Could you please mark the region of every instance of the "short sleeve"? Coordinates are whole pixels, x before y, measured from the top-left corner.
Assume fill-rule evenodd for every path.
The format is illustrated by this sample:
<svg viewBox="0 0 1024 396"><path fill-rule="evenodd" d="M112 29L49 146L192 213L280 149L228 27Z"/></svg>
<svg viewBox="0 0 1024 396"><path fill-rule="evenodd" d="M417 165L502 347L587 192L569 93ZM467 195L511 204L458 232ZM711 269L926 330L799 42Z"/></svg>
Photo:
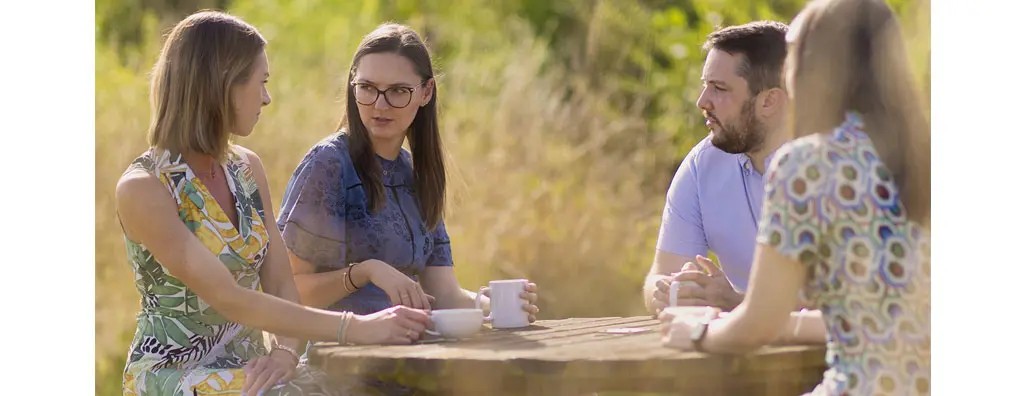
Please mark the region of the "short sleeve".
<svg viewBox="0 0 1024 396"><path fill-rule="evenodd" d="M323 143L310 150L293 173L286 188L277 225L288 249L297 256L319 267L337 268L346 265L345 183L344 166L347 153L333 145Z"/></svg>
<svg viewBox="0 0 1024 396"><path fill-rule="evenodd" d="M693 257L707 254L708 244L703 227L702 215L700 209L696 157L703 144L698 144L691 151L680 165L675 174L668 190L656 247L659 250L687 257Z"/></svg>
<svg viewBox="0 0 1024 396"><path fill-rule="evenodd" d="M758 243L770 246L782 254L808 266L818 262L822 257L820 248L825 245L827 219L823 217L830 212L825 194L828 172L827 165L816 153L815 146L806 142L795 141L780 149L766 172L765 195L757 238Z"/></svg>
<svg viewBox="0 0 1024 396"><path fill-rule="evenodd" d="M441 221L433 231L430 231L430 237L433 243L431 252L426 262L426 266L454 266L451 250L450 238L447 232L443 221Z"/></svg>

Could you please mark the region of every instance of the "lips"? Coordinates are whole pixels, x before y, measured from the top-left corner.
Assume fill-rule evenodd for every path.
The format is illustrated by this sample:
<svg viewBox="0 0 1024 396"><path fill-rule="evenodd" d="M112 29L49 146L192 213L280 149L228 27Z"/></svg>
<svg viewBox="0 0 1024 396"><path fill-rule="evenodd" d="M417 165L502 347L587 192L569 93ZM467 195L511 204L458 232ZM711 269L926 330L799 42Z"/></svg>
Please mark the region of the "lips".
<svg viewBox="0 0 1024 396"><path fill-rule="evenodd" d="M381 126L385 126L393 122L393 119L382 117L372 117L371 119L371 123L372 125L380 127Z"/></svg>
<svg viewBox="0 0 1024 396"><path fill-rule="evenodd" d="M720 124L717 120L717 119L714 115L705 112L704 115L706 121L705 122L705 126L710 127L715 124L721 125Z"/></svg>

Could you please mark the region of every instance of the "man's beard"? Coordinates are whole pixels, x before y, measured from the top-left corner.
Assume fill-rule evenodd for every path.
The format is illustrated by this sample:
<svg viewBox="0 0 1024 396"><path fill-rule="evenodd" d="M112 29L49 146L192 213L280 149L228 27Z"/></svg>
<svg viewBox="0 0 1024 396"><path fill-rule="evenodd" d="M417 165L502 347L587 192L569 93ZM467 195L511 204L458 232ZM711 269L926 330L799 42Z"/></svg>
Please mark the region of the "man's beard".
<svg viewBox="0 0 1024 396"><path fill-rule="evenodd" d="M711 143L716 147L725 152L732 154L747 153L759 150L763 145L765 137L764 125L756 119L754 109L755 99L753 97L742 105L740 116L739 125L725 125L719 122L718 118L712 118L719 125L719 131L713 132Z"/></svg>

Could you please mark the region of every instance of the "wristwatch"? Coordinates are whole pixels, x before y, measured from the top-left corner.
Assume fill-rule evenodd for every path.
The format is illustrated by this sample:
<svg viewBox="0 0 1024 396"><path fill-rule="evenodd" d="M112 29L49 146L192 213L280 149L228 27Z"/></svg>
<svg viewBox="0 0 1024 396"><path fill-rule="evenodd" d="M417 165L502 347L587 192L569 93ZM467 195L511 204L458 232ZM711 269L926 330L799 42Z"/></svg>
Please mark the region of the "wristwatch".
<svg viewBox="0 0 1024 396"><path fill-rule="evenodd" d="M706 336L708 329L709 323L717 316L717 312L713 309L708 309L707 314L704 316L697 319L696 323L694 323L691 329L690 338L694 350L698 352L705 352L702 347L702 342Z"/></svg>

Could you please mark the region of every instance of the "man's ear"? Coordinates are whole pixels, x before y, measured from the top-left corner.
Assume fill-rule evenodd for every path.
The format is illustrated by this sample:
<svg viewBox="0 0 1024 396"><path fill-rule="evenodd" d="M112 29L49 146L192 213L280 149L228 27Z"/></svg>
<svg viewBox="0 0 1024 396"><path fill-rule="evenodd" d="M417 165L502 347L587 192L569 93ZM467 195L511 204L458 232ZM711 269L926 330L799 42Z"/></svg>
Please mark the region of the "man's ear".
<svg viewBox="0 0 1024 396"><path fill-rule="evenodd" d="M759 113L766 117L773 117L782 112L784 112L789 99L787 94L782 88L774 87L760 93L759 96L758 103Z"/></svg>

